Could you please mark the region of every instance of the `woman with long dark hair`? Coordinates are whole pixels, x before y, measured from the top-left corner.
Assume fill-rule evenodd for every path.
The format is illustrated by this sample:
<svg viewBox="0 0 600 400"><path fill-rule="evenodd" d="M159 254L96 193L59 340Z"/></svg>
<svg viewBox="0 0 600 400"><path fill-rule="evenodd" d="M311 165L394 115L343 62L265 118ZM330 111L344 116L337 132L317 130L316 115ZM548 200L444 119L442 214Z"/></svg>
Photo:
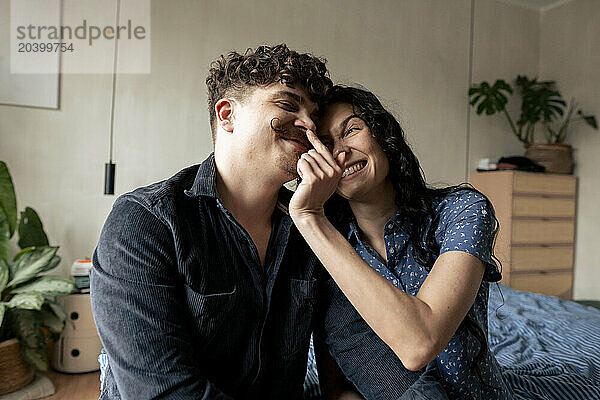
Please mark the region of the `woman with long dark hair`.
<svg viewBox="0 0 600 400"><path fill-rule="evenodd" d="M377 379L386 384L386 379L407 380L407 386L416 381L421 374L432 371L450 398L471 399L510 399L514 395L503 379L501 368L487 346L487 306L489 282L497 282L501 277L492 249L497 231L497 222L489 199L468 185L434 188L427 186L417 159L407 143L400 125L372 93L361 89L336 86L330 91L327 103L319 123L318 135L306 132L314 148L301 156L297 166L301 181L290 203L290 213L296 225L335 282L325 318L325 338L331 354L344 374L365 397L386 398L369 380ZM370 347L378 345L367 331L375 334L395 355L400 362L393 370L380 360L390 357L382 350L372 351ZM331 377L336 375L320 369L320 379L325 392L339 392ZM368 368L378 371L365 373ZM324 205L335 191L333 198Z"/></svg>

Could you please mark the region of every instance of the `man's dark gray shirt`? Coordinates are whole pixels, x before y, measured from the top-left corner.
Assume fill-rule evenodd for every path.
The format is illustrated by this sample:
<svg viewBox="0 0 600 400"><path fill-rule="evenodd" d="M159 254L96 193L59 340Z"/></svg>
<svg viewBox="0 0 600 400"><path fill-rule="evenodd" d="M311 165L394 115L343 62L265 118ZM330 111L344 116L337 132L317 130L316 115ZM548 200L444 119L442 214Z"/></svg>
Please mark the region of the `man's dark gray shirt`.
<svg viewBox="0 0 600 400"><path fill-rule="evenodd" d="M280 204L272 217L272 231L263 267L260 263L258 253L249 235L220 202L215 187L215 164L212 154L201 164L184 169L169 179L125 194L116 200L104 226L94 255L91 276L92 307L99 334L109 358L101 399L148 399L156 397L174 399L302 399L310 335L315 321L315 304L324 271ZM291 195L283 188L279 199L285 203Z"/></svg>

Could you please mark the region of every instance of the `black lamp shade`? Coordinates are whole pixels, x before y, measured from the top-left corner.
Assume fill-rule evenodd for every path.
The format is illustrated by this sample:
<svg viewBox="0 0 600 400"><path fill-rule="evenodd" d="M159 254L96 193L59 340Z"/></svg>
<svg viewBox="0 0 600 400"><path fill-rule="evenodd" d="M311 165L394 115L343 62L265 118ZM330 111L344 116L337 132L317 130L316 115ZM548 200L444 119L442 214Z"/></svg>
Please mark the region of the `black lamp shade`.
<svg viewBox="0 0 600 400"><path fill-rule="evenodd" d="M115 170L116 166L114 163L110 162L105 164L105 169L104 190L104 194L107 195L114 195Z"/></svg>

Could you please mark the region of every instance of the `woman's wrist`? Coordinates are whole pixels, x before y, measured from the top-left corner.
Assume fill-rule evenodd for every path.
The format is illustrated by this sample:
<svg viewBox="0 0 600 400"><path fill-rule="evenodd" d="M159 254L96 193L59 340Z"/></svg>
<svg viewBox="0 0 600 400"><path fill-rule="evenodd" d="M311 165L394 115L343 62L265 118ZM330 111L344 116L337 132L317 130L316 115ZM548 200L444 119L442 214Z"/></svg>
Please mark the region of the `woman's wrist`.
<svg viewBox="0 0 600 400"><path fill-rule="evenodd" d="M298 229L318 226L329 221L328 220L323 213L309 212L296 212L290 211L290 215Z"/></svg>

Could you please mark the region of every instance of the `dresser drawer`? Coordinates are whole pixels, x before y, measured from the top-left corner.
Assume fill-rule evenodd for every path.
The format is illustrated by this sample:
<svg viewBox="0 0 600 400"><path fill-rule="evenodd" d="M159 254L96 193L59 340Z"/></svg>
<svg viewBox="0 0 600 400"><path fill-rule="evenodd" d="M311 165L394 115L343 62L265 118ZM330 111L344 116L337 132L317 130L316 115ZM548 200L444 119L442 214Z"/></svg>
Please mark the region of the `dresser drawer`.
<svg viewBox="0 0 600 400"><path fill-rule="evenodd" d="M574 239L574 221L570 220L516 220L513 221L512 240L513 244L522 244L535 243L539 244L554 243L573 243Z"/></svg>
<svg viewBox="0 0 600 400"><path fill-rule="evenodd" d="M546 197L520 196L516 195L513 200L513 216L518 217L575 217L575 198L556 198Z"/></svg>
<svg viewBox="0 0 600 400"><path fill-rule="evenodd" d="M511 271L544 270L552 270L573 268L573 262L574 250L573 246L552 246L544 247L540 246L522 247L513 246L511 250Z"/></svg>
<svg viewBox="0 0 600 400"><path fill-rule="evenodd" d="M570 293L572 288L572 284L573 276L571 272L554 272L550 273L520 274L511 275L511 280L510 287L518 290L527 291L553 296L570 297Z"/></svg>
<svg viewBox="0 0 600 400"><path fill-rule="evenodd" d="M552 195L556 195L575 196L576 190L576 178L571 175L558 175L550 174L528 173L517 173L514 175L513 188L515 193L547 194Z"/></svg>

